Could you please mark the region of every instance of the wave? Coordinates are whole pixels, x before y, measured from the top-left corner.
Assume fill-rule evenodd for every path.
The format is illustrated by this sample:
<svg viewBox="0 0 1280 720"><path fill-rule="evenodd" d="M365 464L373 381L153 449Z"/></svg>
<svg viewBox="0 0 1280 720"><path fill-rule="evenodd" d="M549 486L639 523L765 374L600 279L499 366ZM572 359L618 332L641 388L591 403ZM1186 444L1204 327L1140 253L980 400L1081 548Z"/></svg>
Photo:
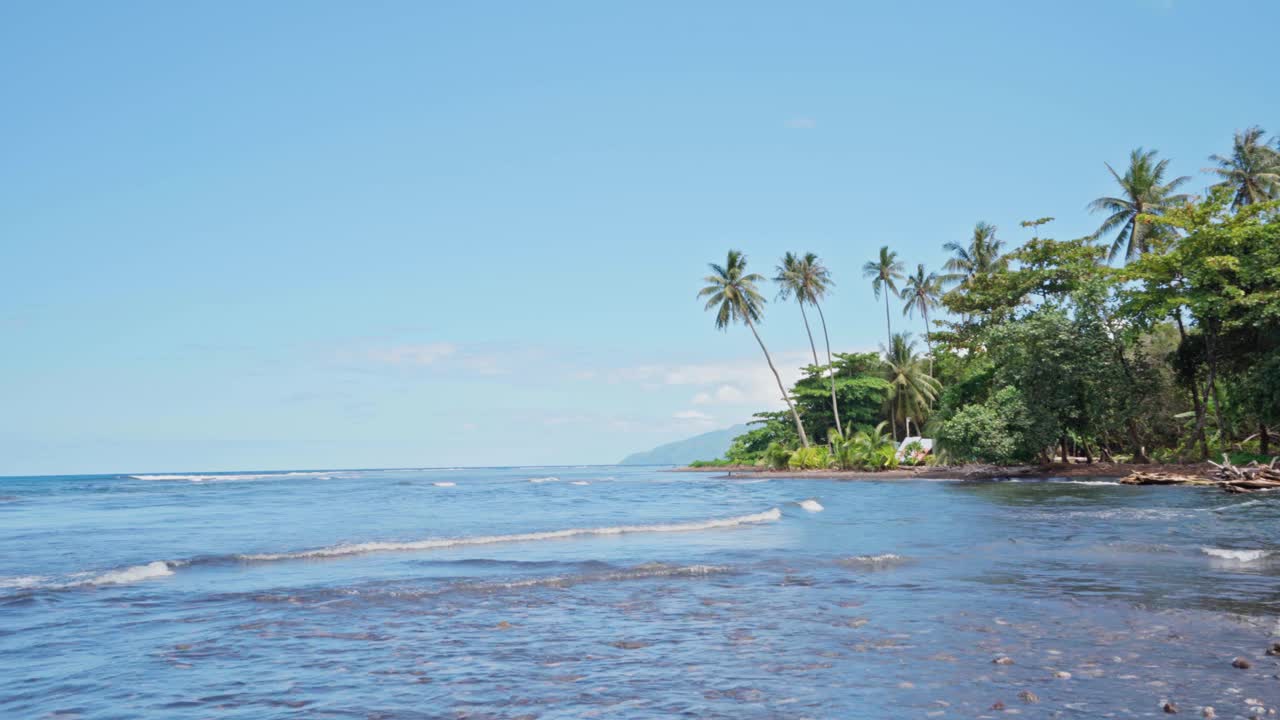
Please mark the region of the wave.
<svg viewBox="0 0 1280 720"><path fill-rule="evenodd" d="M559 482L560 478L554 476L545 477L529 478L527 482L538 484L552 482Z"/></svg>
<svg viewBox="0 0 1280 720"><path fill-rule="evenodd" d="M883 553L874 555L862 555L843 558L837 561L841 565L870 569L879 569L901 564L907 561L907 558L895 553Z"/></svg>
<svg viewBox="0 0 1280 720"><path fill-rule="evenodd" d="M184 560L160 560L97 573L77 573L55 583L43 576L23 576L0 578L0 589L26 591L39 589L62 590L80 587L130 584L173 575L175 570L186 567L217 565L240 562L264 562L290 560L332 558L379 552L398 551L415 551L505 543L563 539L576 537L607 536L638 533L685 532L729 528L781 520L781 511L776 507L760 513L700 521L643 525L627 525L499 535L430 539L403 542L381 541L333 546L294 552L202 556Z"/></svg>
<svg viewBox="0 0 1280 720"><path fill-rule="evenodd" d="M1215 558L1243 563L1249 563L1264 559L1274 554L1271 550L1251 549L1228 549L1203 547L1202 550L1205 554Z"/></svg>
<svg viewBox="0 0 1280 720"><path fill-rule="evenodd" d="M170 563L163 561L155 561L147 564L127 567L119 570L109 571L73 585L88 585L93 586L102 585L127 584L172 575L173 571Z"/></svg>
<svg viewBox="0 0 1280 720"><path fill-rule="evenodd" d="M126 476L132 479L147 481L181 481L196 482L243 481L300 477L309 477L328 478L336 474L331 471L324 472L298 471L296 472L257 473L199 474L166 474L132 475Z"/></svg>
<svg viewBox="0 0 1280 720"><path fill-rule="evenodd" d="M569 484L577 486L587 486L591 484L590 482L586 481L579 480L577 481L571 481Z"/></svg>
<svg viewBox="0 0 1280 720"><path fill-rule="evenodd" d="M438 487L455 487L457 483L445 481L443 482L436 482L432 483L433 486Z"/></svg>
<svg viewBox="0 0 1280 720"><path fill-rule="evenodd" d="M630 525L590 528L573 528L564 530L454 538L437 538L412 541L380 541L339 545L294 552L244 554L235 556L238 560L255 562L300 559L340 557L378 552L419 551L478 545L563 539L577 537L617 535L639 533L684 532L726 528L775 521L781 518L780 510L773 508L760 513L713 520L645 525Z"/></svg>
<svg viewBox="0 0 1280 720"><path fill-rule="evenodd" d="M809 512L814 513L821 512L826 508L814 499L805 499L797 503L801 508Z"/></svg>

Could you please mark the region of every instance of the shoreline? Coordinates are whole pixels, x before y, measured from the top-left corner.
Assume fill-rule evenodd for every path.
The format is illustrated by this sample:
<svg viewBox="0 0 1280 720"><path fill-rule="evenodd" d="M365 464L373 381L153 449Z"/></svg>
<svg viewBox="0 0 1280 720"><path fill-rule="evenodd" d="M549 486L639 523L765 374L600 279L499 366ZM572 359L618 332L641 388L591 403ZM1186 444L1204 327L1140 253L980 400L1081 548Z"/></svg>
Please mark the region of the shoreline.
<svg viewBox="0 0 1280 720"><path fill-rule="evenodd" d="M1135 472L1154 473L1169 473L1212 480L1215 467L1207 463L1183 464L1160 464L1104 463L1098 462L1092 464L1070 463L1056 463L1045 465L1011 466L972 465L904 467L891 470L872 471L858 470L773 470L752 466L729 466L698 468L688 467L672 468L668 472L691 472L717 474L721 477L753 476L766 478L823 479L850 481L907 480L960 480L1043 479L1070 477L1104 477L1124 478Z"/></svg>

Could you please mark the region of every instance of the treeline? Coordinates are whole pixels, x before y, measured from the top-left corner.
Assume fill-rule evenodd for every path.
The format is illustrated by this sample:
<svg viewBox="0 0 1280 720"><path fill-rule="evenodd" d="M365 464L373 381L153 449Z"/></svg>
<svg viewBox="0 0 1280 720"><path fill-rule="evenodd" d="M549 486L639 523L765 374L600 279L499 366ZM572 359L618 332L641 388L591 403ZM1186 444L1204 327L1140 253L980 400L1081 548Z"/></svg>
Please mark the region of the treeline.
<svg viewBox="0 0 1280 720"><path fill-rule="evenodd" d="M815 254L783 256L773 278L779 299L798 302L814 359L795 386L786 389L759 332L765 304L763 275L748 272L745 256L730 250L724 265L714 264L701 293L721 329L740 323L751 329L774 374L787 411L756 413L755 428L734 440L727 462L798 467L878 468L895 465L897 438L922 435L935 441L933 459L950 462L1016 463L1078 457L1086 461L1192 461L1225 453L1269 455L1280 414L1280 143L1270 142L1259 127L1236 133L1231 154L1210 156L1217 182L1203 198L1178 192L1190 177L1167 178L1169 161L1152 150L1135 149L1122 173L1107 165L1119 192L1088 204L1104 218L1094 235L1070 240L1047 238L1048 217L1020 223L1033 237L1009 250L996 227L980 221L967 241L944 244L950 257L937 273L918 263L911 273L888 246L861 268L877 300L885 303L886 340L879 353L832 353L822 307L833 284L830 271ZM902 317L920 318L923 346L908 332L893 332L894 305ZM821 355L807 308L815 312L822 343Z"/></svg>

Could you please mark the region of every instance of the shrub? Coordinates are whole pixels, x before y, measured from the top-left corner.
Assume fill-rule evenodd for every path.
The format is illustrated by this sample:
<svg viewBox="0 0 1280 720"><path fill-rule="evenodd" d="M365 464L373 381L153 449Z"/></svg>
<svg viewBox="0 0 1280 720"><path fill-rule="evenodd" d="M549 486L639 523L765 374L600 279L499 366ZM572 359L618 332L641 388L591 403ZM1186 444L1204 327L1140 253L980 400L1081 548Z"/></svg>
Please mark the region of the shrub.
<svg viewBox="0 0 1280 720"><path fill-rule="evenodd" d="M940 425L936 439L946 450L948 457L963 462L975 461L1005 464L1032 459L1035 453L1031 439L1025 436L1028 425L1026 407L1018 390L1011 387L1004 387L982 404L965 406Z"/></svg>
<svg viewBox="0 0 1280 720"><path fill-rule="evenodd" d="M773 442L768 445L764 453L764 459L766 464L770 469L779 470L784 470L788 468L792 453L777 442Z"/></svg>

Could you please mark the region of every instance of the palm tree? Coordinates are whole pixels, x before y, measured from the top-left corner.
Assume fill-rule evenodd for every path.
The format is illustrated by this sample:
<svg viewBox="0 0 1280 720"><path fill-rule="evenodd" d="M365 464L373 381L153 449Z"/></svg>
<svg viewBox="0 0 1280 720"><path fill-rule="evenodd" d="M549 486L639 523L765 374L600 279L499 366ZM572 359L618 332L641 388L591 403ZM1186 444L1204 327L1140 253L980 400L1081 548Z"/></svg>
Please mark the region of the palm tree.
<svg viewBox="0 0 1280 720"><path fill-rule="evenodd" d="M774 278L780 285L779 297L784 300L794 296L800 306L814 359L815 366L820 366L809 324L803 308L806 303L812 304L819 313L826 348L827 366L832 366L829 336L820 303L833 283L828 270L815 253L807 253L801 258L788 251L777 268L778 275ZM836 396L834 370L829 370L831 397L837 432L843 433Z"/></svg>
<svg viewBox="0 0 1280 720"><path fill-rule="evenodd" d="M1004 242L996 237L997 226L979 220L975 225L972 235L967 245L951 241L944 244L942 248L954 255L946 261L943 268L949 272L938 279L942 283L964 283L976 276L991 272L999 268L1005 262L1001 252Z"/></svg>
<svg viewBox="0 0 1280 720"><path fill-rule="evenodd" d="M1280 151L1269 146L1264 140L1265 131L1261 127L1254 126L1242 132L1235 132L1232 154L1228 157L1211 154L1210 159L1219 165L1215 168L1206 168L1205 172L1215 173L1223 180L1214 187L1224 187L1233 190L1232 208L1238 208L1250 204L1280 198Z"/></svg>
<svg viewBox="0 0 1280 720"><path fill-rule="evenodd" d="M928 415L928 409L940 390L940 383L928 373L914 351L915 344L908 333L892 334L890 347L881 347L885 366L885 376L891 386L889 401L890 411L890 423L893 428L893 439L897 441L896 428L898 422L912 416L921 426Z"/></svg>
<svg viewBox="0 0 1280 720"><path fill-rule="evenodd" d="M887 246L881 246L878 260L869 261L863 265L864 277L871 278L875 296L878 300L883 292L885 297L886 319L887 334L892 337L889 309L889 295L897 293L896 281L903 278L903 265L897 258L896 252L891 252Z"/></svg>
<svg viewBox="0 0 1280 720"><path fill-rule="evenodd" d="M746 272L746 257L738 250L729 250L725 265L708 264L714 273L703 278L707 284L696 297L708 297L704 310L710 310L716 306L716 328L723 330L733 323L741 322L749 328L757 341L776 380L780 391L794 419L802 445L807 448L809 444L803 425L768 351L758 333L755 324L760 321L765 300L755 285L766 280L762 275Z"/></svg>
<svg viewBox="0 0 1280 720"><path fill-rule="evenodd" d="M937 307L941 293L941 281L935 272L926 274L924 264L918 264L916 274L907 276L899 296L906 301L903 310L904 315L909 316L915 311L919 311L922 316L925 326L926 345L929 352L929 374L933 375L933 357L929 321L929 309Z"/></svg>
<svg viewBox="0 0 1280 720"><path fill-rule="evenodd" d="M1122 197L1100 197L1087 205L1091 212L1104 212L1109 214L1093 237L1098 237L1118 229L1110 250L1110 259L1114 260L1123 248L1126 261L1131 260L1150 249L1154 228L1139 219L1141 214L1160 215L1173 206L1185 203L1189 199L1189 195L1173 193L1178 187L1190 179L1186 176L1180 176L1166 183L1164 179L1169 159L1155 161L1157 151L1138 148L1131 153L1129 166L1124 175L1119 175L1109 164L1105 165L1122 189Z"/></svg>

